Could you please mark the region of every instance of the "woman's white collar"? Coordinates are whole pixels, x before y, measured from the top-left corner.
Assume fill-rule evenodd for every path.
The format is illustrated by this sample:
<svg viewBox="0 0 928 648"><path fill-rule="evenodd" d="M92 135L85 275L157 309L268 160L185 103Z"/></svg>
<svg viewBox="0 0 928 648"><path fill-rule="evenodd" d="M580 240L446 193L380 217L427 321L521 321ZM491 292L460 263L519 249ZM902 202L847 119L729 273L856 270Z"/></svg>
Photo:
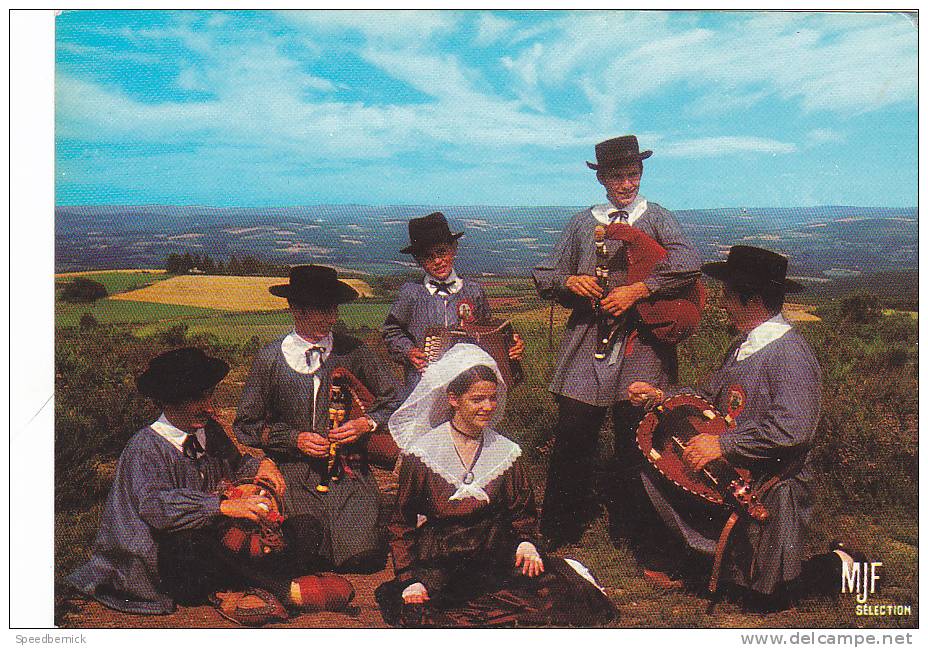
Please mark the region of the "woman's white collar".
<svg viewBox="0 0 928 648"><path fill-rule="evenodd" d="M466 471L454 447L454 443L451 436L450 423L446 422L425 434L409 449L409 453L415 455L429 468L456 489L448 501L459 500L471 497L488 503L490 499L484 488L511 467L521 454L521 449L516 443L500 435L490 428L485 429L483 443L479 456L473 467L474 481L469 484L464 484L463 477Z"/></svg>

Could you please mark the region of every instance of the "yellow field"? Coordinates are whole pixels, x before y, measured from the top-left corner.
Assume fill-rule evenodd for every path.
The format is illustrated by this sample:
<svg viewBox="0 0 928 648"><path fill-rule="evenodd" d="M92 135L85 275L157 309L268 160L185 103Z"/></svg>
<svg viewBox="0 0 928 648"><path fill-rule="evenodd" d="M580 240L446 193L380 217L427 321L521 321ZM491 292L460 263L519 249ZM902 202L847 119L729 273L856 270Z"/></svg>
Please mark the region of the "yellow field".
<svg viewBox="0 0 928 648"><path fill-rule="evenodd" d="M262 311L286 309L288 304L285 299L269 294L268 289L271 285L288 283L285 277L253 277L182 275L136 290L111 296L110 299L191 306L232 311ZM356 279L342 279L365 297L372 297L374 292L366 282Z"/></svg>

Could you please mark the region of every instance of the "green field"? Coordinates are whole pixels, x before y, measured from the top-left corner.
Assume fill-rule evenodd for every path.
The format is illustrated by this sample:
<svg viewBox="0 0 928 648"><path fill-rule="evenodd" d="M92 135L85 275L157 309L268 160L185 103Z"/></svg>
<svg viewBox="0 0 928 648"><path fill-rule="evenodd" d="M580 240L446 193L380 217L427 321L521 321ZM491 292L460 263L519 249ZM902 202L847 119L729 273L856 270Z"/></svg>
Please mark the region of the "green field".
<svg viewBox="0 0 928 648"><path fill-rule="evenodd" d="M68 304L61 302L55 303L55 328L77 326L82 315L89 313L101 324L142 324L157 322L166 328L179 322L199 317L210 316L221 312L209 309L143 302L133 302L118 300L103 299L91 304Z"/></svg>
<svg viewBox="0 0 928 648"><path fill-rule="evenodd" d="M221 343L240 345L256 335L263 343L289 330L292 326L292 319L288 311L237 313L231 313L211 309L163 304L104 299L92 304L72 304L56 303L56 328L78 326L81 316L87 313L93 314L99 324L128 325L138 337L146 337L180 324L187 325L189 335L208 334L213 336ZM388 304L363 302L340 306L340 319L350 330L366 326L373 329L380 329L389 308Z"/></svg>
<svg viewBox="0 0 928 648"><path fill-rule="evenodd" d="M55 278L56 290L62 287L79 276L98 282L105 286L110 295L138 289L168 278L172 275L142 272L119 272L92 273Z"/></svg>
<svg viewBox="0 0 928 648"><path fill-rule="evenodd" d="M208 311L208 314L183 319L183 323L188 326L188 335L207 334L213 336L221 343L240 345L256 335L261 342L266 342L292 329L293 321L288 311L240 313L227 313L219 311ZM379 329L383 323L389 308L389 304L360 302L342 305L339 309L339 318L350 330L366 326L373 329ZM137 336L149 336L168 328L177 322L153 322L133 330Z"/></svg>

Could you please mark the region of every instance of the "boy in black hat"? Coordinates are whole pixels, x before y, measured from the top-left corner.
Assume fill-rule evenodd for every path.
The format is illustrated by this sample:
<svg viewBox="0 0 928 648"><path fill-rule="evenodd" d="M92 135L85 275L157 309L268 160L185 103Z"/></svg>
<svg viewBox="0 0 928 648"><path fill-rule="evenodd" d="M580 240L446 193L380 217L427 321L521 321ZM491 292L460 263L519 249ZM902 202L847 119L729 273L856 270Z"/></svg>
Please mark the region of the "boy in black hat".
<svg viewBox="0 0 928 648"><path fill-rule="evenodd" d="M234 554L220 544L219 522L232 517L254 521L266 515L271 503L267 496L256 495L226 500L219 492L222 482L256 477L271 483L279 493L285 490L284 480L272 461L241 454L212 415L212 392L228 371L228 364L195 348L181 348L158 355L137 379L138 390L164 407L159 419L135 434L122 452L89 561L69 576L68 581L87 595L112 608L135 614L168 614L175 610L175 601L185 604L203 604L208 598L218 605L234 595L236 605L224 607L224 616L241 623L254 624L288 617L281 604L295 605L290 589L303 573L286 555L251 560ZM302 525L299 535L319 537L318 527ZM296 550L300 541L285 528L285 535ZM221 590L248 588L236 593Z"/></svg>
<svg viewBox="0 0 928 648"><path fill-rule="evenodd" d="M430 327L454 328L461 322L462 316L479 322L490 319L491 313L485 293L477 282L459 277L454 268L458 240L464 233L452 233L445 217L440 211L423 217L411 219L408 226L410 242L400 253L412 255L416 262L426 273L423 282L407 282L401 288L383 326L383 336L391 355L404 369L406 395L412 392L428 362L422 347L426 329ZM509 350L509 358L520 361L524 352L524 342L514 333L515 342Z"/></svg>
<svg viewBox="0 0 928 648"><path fill-rule="evenodd" d="M747 589L751 607L779 608L797 593L822 592L840 585L841 561L851 558L843 549L803 562L812 513L812 472L809 456L821 410L821 370L810 346L781 314L785 293L801 291L802 286L786 277L787 258L767 250L748 246L733 246L726 261L704 264L702 272L723 282L722 305L739 334L719 368L697 392L733 421L731 431L721 435L699 434L691 439L683 452L683 461L693 472L720 458L751 471L757 488L774 475L780 479L761 499L770 515L763 524L749 519L732 534L725 580ZM723 516L701 519L688 510L686 520L675 512L681 503L648 473L641 475L650 500L670 529L694 551L710 555L715 551ZM627 387L632 404L652 406L668 396L685 390L678 388L661 389L641 380Z"/></svg>
<svg viewBox="0 0 928 648"><path fill-rule="evenodd" d="M288 484L283 506L289 515L310 515L322 525L323 542L307 560L345 572L374 572L384 567L385 552L378 524L379 490L366 462L364 447L367 435L384 425L399 404L391 377L378 359L360 340L331 332L338 318L338 305L358 298L355 289L338 279L334 269L316 264L292 267L288 283L270 287L271 294L287 298L295 328L257 353L240 400L233 428L238 439L249 446L260 448L276 461ZM365 416L349 420L330 430L329 410L331 374L336 367L344 367L358 378L375 397ZM327 493L316 489L326 480L330 447L334 441L345 473L339 480L329 482Z"/></svg>
<svg viewBox="0 0 928 648"><path fill-rule="evenodd" d="M625 135L595 145L596 163L586 162L606 192L607 202L574 214L553 251L554 280L553 290L559 301L571 308L549 389L556 396L558 415L542 510L541 529L552 547L579 540L587 519L595 509L591 501L593 468L606 411L611 409L616 459L623 465L611 481L609 521L611 534L633 540L636 549L647 550L645 507L637 472L626 465L639 455L633 433L644 412L630 404L625 395L628 385L637 377L665 387L677 378L676 346L653 337L635 316L627 316L636 302L651 295L669 297L691 286L699 276L699 257L671 212L639 195L644 160L653 155L651 150L640 151L636 136ZM666 250L666 256L643 281L626 285L626 270L620 266L611 270L606 291L601 288L595 275L598 261L595 230L622 222L646 234ZM599 300L602 311L619 319L616 341L601 359L596 358L599 316L592 305ZM622 241L604 240L604 248L611 265L613 258L621 259Z"/></svg>

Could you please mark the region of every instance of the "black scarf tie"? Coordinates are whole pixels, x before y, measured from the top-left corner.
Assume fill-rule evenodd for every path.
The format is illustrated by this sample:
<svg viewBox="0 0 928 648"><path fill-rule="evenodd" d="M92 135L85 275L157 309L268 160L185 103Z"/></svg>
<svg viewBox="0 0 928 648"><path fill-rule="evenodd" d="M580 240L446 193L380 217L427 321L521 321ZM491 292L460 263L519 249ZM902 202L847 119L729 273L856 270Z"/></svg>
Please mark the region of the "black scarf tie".
<svg viewBox="0 0 928 648"><path fill-rule="evenodd" d="M442 292L447 295L451 295L451 289L454 285L454 282L446 282L435 280L430 280L429 284L435 287L438 292Z"/></svg>
<svg viewBox="0 0 928 648"><path fill-rule="evenodd" d="M188 434L182 445L183 454L191 459L196 460L202 455L205 454L205 450L197 438L196 434Z"/></svg>

